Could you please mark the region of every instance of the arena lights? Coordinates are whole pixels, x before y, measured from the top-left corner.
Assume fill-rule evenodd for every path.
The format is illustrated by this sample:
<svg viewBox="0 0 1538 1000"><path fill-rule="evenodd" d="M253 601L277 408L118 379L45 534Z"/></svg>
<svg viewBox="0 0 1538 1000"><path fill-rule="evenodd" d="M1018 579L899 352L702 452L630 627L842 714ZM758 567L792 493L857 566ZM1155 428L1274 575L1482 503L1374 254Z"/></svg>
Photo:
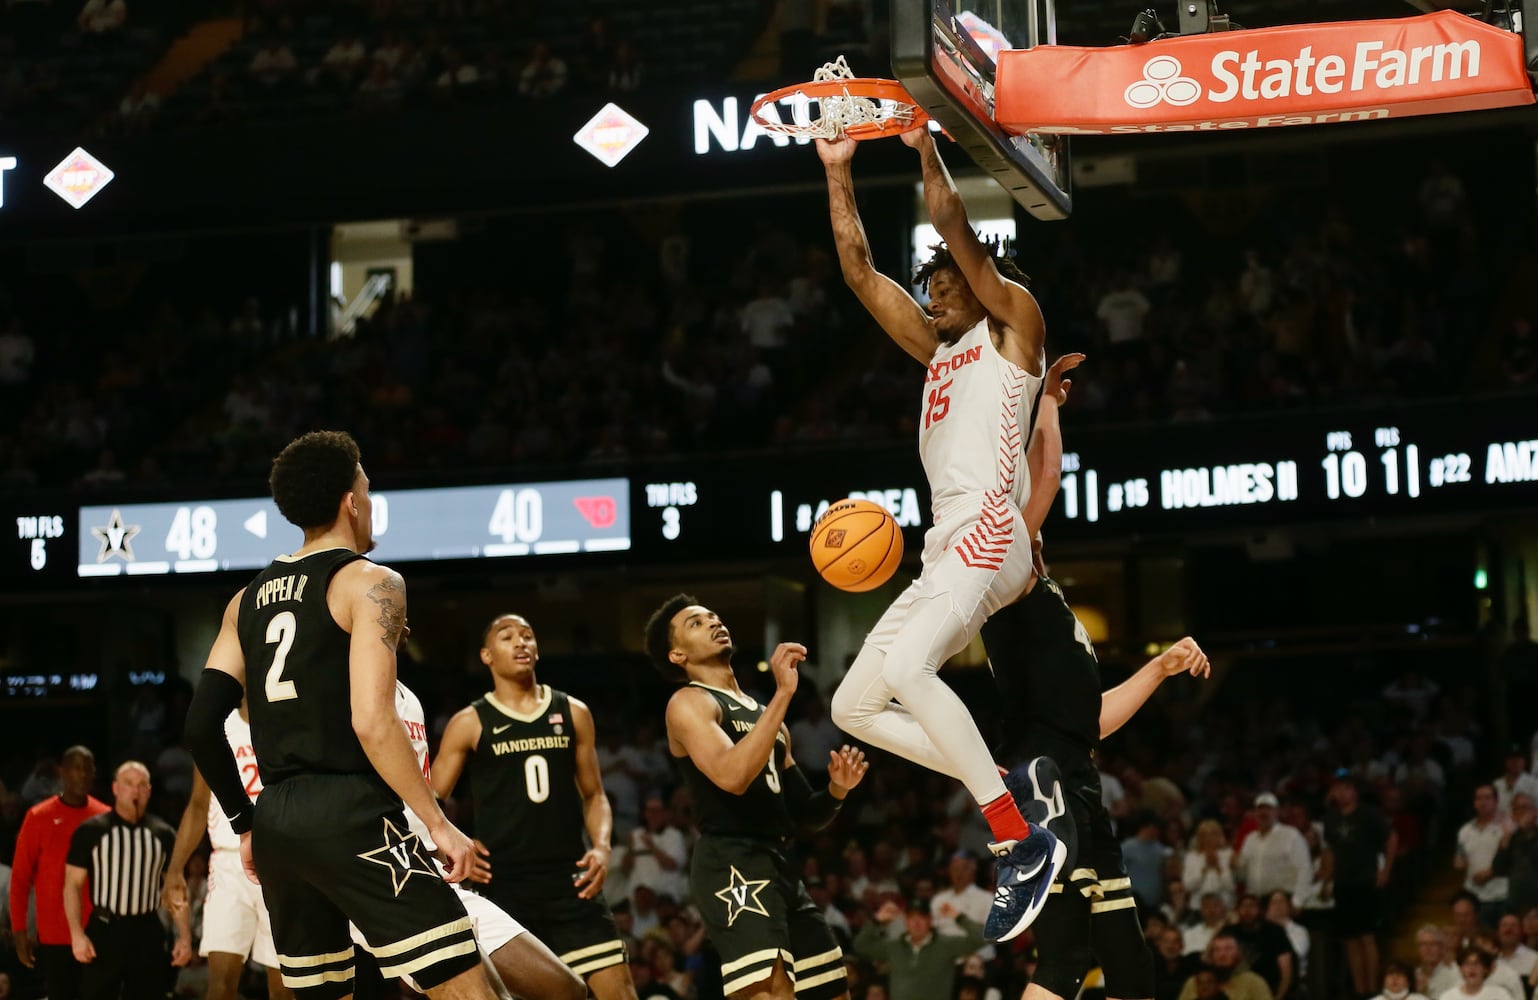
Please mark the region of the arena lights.
<svg viewBox="0 0 1538 1000"><path fill-rule="evenodd" d="M614 167L639 145L649 134L649 128L616 104L610 101L577 132L573 139L576 144L610 168Z"/></svg>
<svg viewBox="0 0 1538 1000"><path fill-rule="evenodd" d="M81 147L75 147L44 179L44 185L76 210L80 209L111 182L116 175L108 167Z"/></svg>
<svg viewBox="0 0 1538 1000"><path fill-rule="evenodd" d="M0 157L0 207L4 206L4 176L6 172L16 169L18 163L17 158L9 156Z"/></svg>

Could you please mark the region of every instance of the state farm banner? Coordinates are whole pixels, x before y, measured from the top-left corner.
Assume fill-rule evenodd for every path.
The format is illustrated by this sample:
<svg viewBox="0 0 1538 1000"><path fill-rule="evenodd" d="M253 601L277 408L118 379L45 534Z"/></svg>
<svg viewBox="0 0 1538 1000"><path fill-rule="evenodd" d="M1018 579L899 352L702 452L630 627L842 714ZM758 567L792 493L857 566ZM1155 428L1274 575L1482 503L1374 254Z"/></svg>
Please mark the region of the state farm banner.
<svg viewBox="0 0 1538 1000"><path fill-rule="evenodd" d="M1203 34L1107 48L1050 46L1000 52L997 73L995 119L1011 133L1115 134L1225 130L1371 120L1532 104L1535 96L1525 69L1521 37L1450 10L1410 18L1314 24Z"/></svg>

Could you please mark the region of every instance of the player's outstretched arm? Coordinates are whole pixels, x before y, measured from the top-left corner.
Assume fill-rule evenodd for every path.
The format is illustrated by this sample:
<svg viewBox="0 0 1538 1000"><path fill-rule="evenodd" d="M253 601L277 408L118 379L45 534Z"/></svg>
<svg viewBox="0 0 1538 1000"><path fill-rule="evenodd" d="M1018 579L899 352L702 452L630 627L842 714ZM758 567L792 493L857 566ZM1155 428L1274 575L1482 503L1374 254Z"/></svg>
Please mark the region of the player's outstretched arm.
<svg viewBox="0 0 1538 1000"><path fill-rule="evenodd" d="M474 706L468 706L456 713L449 721L441 738L438 754L432 762L431 777L431 787L438 799L446 799L451 795L482 735L482 724Z"/></svg>
<svg viewBox="0 0 1538 1000"><path fill-rule="evenodd" d="M606 879L611 853L612 825L612 808L602 784L601 770L596 752L596 729L590 709L578 699L570 698L570 702L575 741L576 781L583 804L584 822L591 846L577 863L582 872L576 882L579 898L590 899L598 895Z"/></svg>
<svg viewBox="0 0 1538 1000"><path fill-rule="evenodd" d="M1084 355L1075 353L1062 356L1048 370L1027 456L1031 480L1031 493L1022 512L1023 519L1032 537L1040 532L1060 487L1063 446L1059 410L1066 402L1072 380L1062 377L1084 360Z"/></svg>
<svg viewBox="0 0 1538 1000"><path fill-rule="evenodd" d="M446 880L457 881L466 876L474 849L467 838L447 821L421 770L396 710L396 653L404 632L407 606L405 585L401 575L386 567L360 560L341 568L332 586L341 588L341 605L348 620L338 622L351 636L349 648L350 704L353 728L368 759L384 782L423 820L449 866Z"/></svg>
<svg viewBox="0 0 1538 1000"><path fill-rule="evenodd" d="M185 868L193 853L201 842L206 831L211 793L208 785L195 767L190 796L179 823L172 853L164 875L161 893L161 905L173 914L179 913L188 903Z"/></svg>
<svg viewBox="0 0 1538 1000"><path fill-rule="evenodd" d="M979 240L970 225L966 208L927 128L902 133L903 141L918 151L921 159L926 206L933 226L942 238L973 293L992 316L1001 321L1021 339L1019 346L1031 368L1035 368L1044 340L1045 324L1038 303L1024 286L1001 275L990 252Z"/></svg>
<svg viewBox="0 0 1538 1000"><path fill-rule="evenodd" d="M824 163L829 191L831 220L842 273L846 283L883 330L904 350L923 364L928 365L940 341L927 314L901 286L875 269L866 235L856 206L850 161L856 146L856 140L842 137L837 140L817 140L818 153Z"/></svg>
<svg viewBox="0 0 1538 1000"><path fill-rule="evenodd" d="M244 694L245 663L237 632L238 611L244 592L243 588L227 604L219 632L213 644L188 711L185 728L185 741L196 765L237 835L244 835L250 832L252 810L235 758L224 731L225 721L231 712L237 710Z"/></svg>
<svg viewBox="0 0 1538 1000"><path fill-rule="evenodd" d="M1202 679L1210 676L1210 662L1193 638L1184 637L1147 663L1123 683L1103 693L1100 717L1101 739L1107 737L1123 726L1142 706L1165 678L1183 673Z"/></svg>
<svg viewBox="0 0 1538 1000"><path fill-rule="evenodd" d="M675 756L688 756L706 777L722 789L736 795L742 795L768 763L781 725L798 682L796 667L807 656L805 647L797 643L780 643L769 661L776 680L776 690L751 732L734 745L720 724L720 710L715 700L703 690L693 687L682 688L670 698L666 712L666 726L670 749Z"/></svg>

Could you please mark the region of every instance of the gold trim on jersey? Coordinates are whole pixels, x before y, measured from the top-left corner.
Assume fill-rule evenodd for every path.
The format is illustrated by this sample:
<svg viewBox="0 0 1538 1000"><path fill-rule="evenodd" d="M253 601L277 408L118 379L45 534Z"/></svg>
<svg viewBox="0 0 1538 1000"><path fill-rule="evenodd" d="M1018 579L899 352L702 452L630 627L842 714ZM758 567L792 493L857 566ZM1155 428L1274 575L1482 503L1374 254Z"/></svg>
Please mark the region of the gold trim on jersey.
<svg viewBox="0 0 1538 1000"><path fill-rule="evenodd" d="M487 703L504 715L519 722L526 723L538 722L548 711L553 699L553 690L547 685L542 684L538 687L544 692L537 707L529 713L520 713L498 700L493 692L487 692L485 696Z"/></svg>
<svg viewBox="0 0 1538 1000"><path fill-rule="evenodd" d="M369 948L376 959L388 958L417 948L432 941L441 939L462 932L469 932L474 929L468 917L463 917L450 922L384 946Z"/></svg>
<svg viewBox="0 0 1538 1000"><path fill-rule="evenodd" d="M353 959L355 954L354 948L350 946L343 951L310 956L298 956L278 955L280 966L296 968L314 967Z"/></svg>
<svg viewBox="0 0 1538 1000"><path fill-rule="evenodd" d="M274 557L274 562L293 563L324 552L339 551L353 551L343 546L333 546L307 553L302 556L291 554L281 554Z"/></svg>
<svg viewBox="0 0 1538 1000"><path fill-rule="evenodd" d="M342 970L337 970L302 976L291 976L280 971L280 977L283 984L291 989L300 989L313 987L333 982L346 982L354 979L354 970L351 966Z"/></svg>
<svg viewBox="0 0 1538 1000"><path fill-rule="evenodd" d="M840 948L835 948L820 954L803 958L798 957L794 959L793 965L794 969L809 969L815 966L842 960L843 954Z"/></svg>
<svg viewBox="0 0 1538 1000"><path fill-rule="evenodd" d="M1134 907L1138 904L1134 897L1129 896L1120 899L1092 902L1091 907L1091 913L1100 913Z"/></svg>
<svg viewBox="0 0 1538 1000"><path fill-rule="evenodd" d="M450 944L406 962L394 965L380 965L380 975L386 978L397 978L415 973L444 961L476 952L478 945L472 937L457 944Z"/></svg>
<svg viewBox="0 0 1538 1000"><path fill-rule="evenodd" d="M569 965L575 962L604 952L623 951L625 947L624 943L618 939L612 939L602 943L573 950L559 955L559 960L563 963Z"/></svg>
<svg viewBox="0 0 1538 1000"><path fill-rule="evenodd" d="M624 963L628 960L625 952L622 947L621 950L573 965L567 964L574 974L584 978L600 970Z"/></svg>
<svg viewBox="0 0 1538 1000"><path fill-rule="evenodd" d="M837 967L816 975L796 979L794 983L795 992L799 993L846 977L847 973L845 967L841 965Z"/></svg>
<svg viewBox="0 0 1538 1000"><path fill-rule="evenodd" d="M696 681L691 681L689 685L722 694L748 710L757 710L761 707L752 697L725 689L712 686Z"/></svg>

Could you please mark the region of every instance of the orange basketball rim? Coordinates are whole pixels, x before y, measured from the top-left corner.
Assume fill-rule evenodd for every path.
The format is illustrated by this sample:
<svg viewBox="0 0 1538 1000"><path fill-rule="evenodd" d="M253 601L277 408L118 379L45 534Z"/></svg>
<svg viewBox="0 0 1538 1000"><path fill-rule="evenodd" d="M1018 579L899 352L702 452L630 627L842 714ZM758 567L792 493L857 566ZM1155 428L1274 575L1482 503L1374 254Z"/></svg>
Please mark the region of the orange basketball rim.
<svg viewBox="0 0 1538 1000"><path fill-rule="evenodd" d="M754 121L767 131L807 138L834 138L840 135L862 141L893 136L927 125L931 117L918 106L900 82L888 79L849 77L809 81L777 89L758 98L751 106L750 113ZM782 100L803 98L805 108L815 101L819 111L818 118L796 121L794 105L791 121L782 119L778 105Z"/></svg>

